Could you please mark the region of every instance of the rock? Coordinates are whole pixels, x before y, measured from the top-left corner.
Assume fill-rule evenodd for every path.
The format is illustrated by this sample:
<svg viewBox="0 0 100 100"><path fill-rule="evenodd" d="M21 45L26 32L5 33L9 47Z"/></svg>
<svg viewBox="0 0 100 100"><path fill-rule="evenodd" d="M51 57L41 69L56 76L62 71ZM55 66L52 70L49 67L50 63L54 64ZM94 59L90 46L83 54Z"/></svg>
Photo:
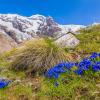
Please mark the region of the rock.
<svg viewBox="0 0 100 100"><path fill-rule="evenodd" d="M3 34L0 34L0 53L2 53L2 52L10 50L12 48L16 47L17 45L15 41L11 38Z"/></svg>
<svg viewBox="0 0 100 100"><path fill-rule="evenodd" d="M100 88L100 84L96 84L97 87Z"/></svg>
<svg viewBox="0 0 100 100"><path fill-rule="evenodd" d="M0 80L9 80L5 77L1 77L0 75Z"/></svg>
<svg viewBox="0 0 100 100"><path fill-rule="evenodd" d="M18 84L22 83L22 81L18 79L16 79L13 83L14 85L18 85Z"/></svg>
<svg viewBox="0 0 100 100"><path fill-rule="evenodd" d="M68 34L66 34L60 37L56 40L55 39L55 43L61 47L68 47L66 48L71 47L72 47L72 48L79 44L79 40L78 39L77 40L75 36L70 33Z"/></svg>

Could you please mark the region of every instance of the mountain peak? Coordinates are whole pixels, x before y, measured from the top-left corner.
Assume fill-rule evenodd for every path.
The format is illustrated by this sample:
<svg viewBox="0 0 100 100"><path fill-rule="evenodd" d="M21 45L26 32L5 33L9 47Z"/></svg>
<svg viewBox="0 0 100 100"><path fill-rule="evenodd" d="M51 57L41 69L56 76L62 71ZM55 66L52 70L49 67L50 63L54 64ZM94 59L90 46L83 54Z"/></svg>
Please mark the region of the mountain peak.
<svg viewBox="0 0 100 100"><path fill-rule="evenodd" d="M38 15L40 14L33 15L29 17L21 16L17 14L0 14L0 33L1 33L5 36L10 38L15 42L18 44L19 43L24 41L29 40L33 38L45 36L48 36L56 39L62 36L68 32L70 28L70 31L74 33L80 29L85 27L82 25L61 25L54 21L54 19L50 16L46 17L42 15Z"/></svg>
<svg viewBox="0 0 100 100"><path fill-rule="evenodd" d="M34 15L33 15L28 18L47 18L45 16L38 14Z"/></svg>

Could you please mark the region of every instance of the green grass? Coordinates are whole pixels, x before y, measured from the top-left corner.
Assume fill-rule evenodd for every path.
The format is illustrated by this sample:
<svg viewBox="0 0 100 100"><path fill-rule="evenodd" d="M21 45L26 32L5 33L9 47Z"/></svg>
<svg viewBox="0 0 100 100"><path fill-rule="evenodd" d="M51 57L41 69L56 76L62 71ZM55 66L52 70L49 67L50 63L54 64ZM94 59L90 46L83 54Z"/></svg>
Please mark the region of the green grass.
<svg viewBox="0 0 100 100"><path fill-rule="evenodd" d="M9 66L10 68L10 63L8 59L12 54L13 51L8 51L10 52L7 52L1 55L0 58L0 75L1 79L3 77L10 79L8 80L12 80L12 82L8 87L1 89L0 90L0 100L20 100L24 98L28 98L30 100L31 100L30 98L32 98L32 88L26 85L27 84L22 81L25 81L26 80L26 76L24 72L16 72L10 69ZM16 80L21 80L22 82L23 83L15 83Z"/></svg>
<svg viewBox="0 0 100 100"><path fill-rule="evenodd" d="M81 34L76 35L76 36L80 41L79 45L75 48L75 51L79 53L84 55L85 54L89 54L93 52L100 52L100 25L95 25L97 26L92 26L87 28L80 31Z"/></svg>
<svg viewBox="0 0 100 100"><path fill-rule="evenodd" d="M16 72L12 70L10 70L10 66L11 62L9 61L9 57L17 50L13 49L10 51L6 52L0 56L0 76L2 77L6 77L11 79L15 79L16 77L20 78L24 78L26 76L24 72L20 71L22 72Z"/></svg>
<svg viewBox="0 0 100 100"><path fill-rule="evenodd" d="M39 94L40 97L47 97L52 98L49 100L53 99L52 100L58 99L56 98L59 98L59 100L68 100L66 99L71 100L90 100L92 97L97 98L97 94L93 94L98 91L99 91L98 95L100 92L98 89L98 87L96 87L96 84L97 80L91 79L87 77L80 77L72 74L72 76L70 73L70 75L66 73L67 74L61 75L56 81L59 83L59 86L55 87L57 86L54 86L54 84L55 80L53 79L47 80L49 79L44 79L42 82L41 88L41 92ZM63 82L62 80L62 76L63 76ZM100 97L99 95L98 97ZM99 80L100 82L100 79Z"/></svg>
<svg viewBox="0 0 100 100"><path fill-rule="evenodd" d="M31 97L32 99L32 89L30 87L21 85L18 85L14 86L10 86L6 88L2 89L0 89L0 100L19 100L19 98L21 99L25 98L24 97L29 99L30 100ZM22 95L23 98L21 98Z"/></svg>

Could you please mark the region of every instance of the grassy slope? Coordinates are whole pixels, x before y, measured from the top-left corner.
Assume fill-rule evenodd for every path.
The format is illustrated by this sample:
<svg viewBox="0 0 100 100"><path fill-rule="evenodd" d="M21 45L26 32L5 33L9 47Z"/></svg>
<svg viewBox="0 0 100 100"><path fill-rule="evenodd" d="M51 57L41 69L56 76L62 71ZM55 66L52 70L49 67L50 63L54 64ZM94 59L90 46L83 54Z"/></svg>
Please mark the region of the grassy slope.
<svg viewBox="0 0 100 100"><path fill-rule="evenodd" d="M99 77L94 78L94 79L86 77L81 78L73 74L67 74L61 75L58 81L59 81L59 87L55 87L53 84L54 80L49 80L49 81L41 76L42 77L29 78L28 79L24 73L25 72L15 72L11 70L9 70L9 66L6 71L7 72L3 71L4 72L0 73L0 76L8 77L10 79L14 81L7 87L3 89L0 89L0 100L22 100L26 99L31 100L56 100L54 99L63 100L67 100L65 99L72 100L78 99L81 100L88 100L92 98L95 98L100 97L99 92L100 94L100 87L96 85L100 83ZM0 67L2 64L2 67L8 64L8 62L3 59L1 60ZM13 83L16 79L19 80L21 80L21 82L15 83ZM65 79L62 83L61 79L64 78L65 77L66 81ZM31 83L32 83L32 85L28 85Z"/></svg>
<svg viewBox="0 0 100 100"><path fill-rule="evenodd" d="M89 53L89 54L93 52L100 52L100 25L96 25L98 26L92 26L87 28L80 31L82 33L78 35L77 34L77 38L80 40L80 44L75 48L76 51L80 53L85 54Z"/></svg>
<svg viewBox="0 0 100 100"><path fill-rule="evenodd" d="M14 81L6 88L2 89L0 89L0 100L26 100L24 99L33 100L56 100L54 99L61 100L88 100L92 99L95 100L95 98L100 98L100 76L96 76L96 78L91 78L87 77L81 78L77 76L72 74L70 75L67 74L65 75L66 79L63 83L63 85L61 81L62 77L58 79L60 86L58 87L54 87L53 82L54 80L47 81L49 80L42 78L44 77L27 78L27 77L24 72L15 72L9 69L9 61L5 58L9 58L9 56L13 54L16 50L16 49L13 50L7 53L0 57L0 69L7 69L0 72L0 76L6 77ZM85 30L81 30L81 32L82 34L77 35L77 37L80 41L80 44L75 48L74 52L79 52L77 53L85 54L93 52L100 52L100 26L96 26ZM21 82L15 83L14 84L15 80L21 80ZM32 85L29 84L31 83ZM35 83L36 82L38 83Z"/></svg>
<svg viewBox="0 0 100 100"><path fill-rule="evenodd" d="M42 83L42 86L40 94L42 96L46 96L50 98L52 98L52 100L58 99L59 100L68 100L66 99L71 100L90 100L92 98L94 100L96 100L93 98L97 98L100 97L100 86L98 89L97 84L96 86L98 80L94 80L86 77L80 77L73 75L75 76L70 75L72 76L68 76L67 73L65 76L67 77L63 79L65 79L62 83L61 79L62 81L61 75L58 80L59 86L57 87L55 87L53 83L53 79L49 81L47 81L47 80Z"/></svg>

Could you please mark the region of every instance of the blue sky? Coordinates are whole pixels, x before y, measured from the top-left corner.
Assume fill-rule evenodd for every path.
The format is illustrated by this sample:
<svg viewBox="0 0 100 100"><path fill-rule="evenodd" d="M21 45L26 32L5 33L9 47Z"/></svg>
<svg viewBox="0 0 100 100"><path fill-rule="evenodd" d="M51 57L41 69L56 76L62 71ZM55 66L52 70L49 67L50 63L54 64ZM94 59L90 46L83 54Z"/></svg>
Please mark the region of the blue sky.
<svg viewBox="0 0 100 100"><path fill-rule="evenodd" d="M47 16L52 16L55 20L56 21L61 24L83 24L85 25L90 24L94 22L100 22L100 0L0 0L0 13L15 13L26 16L30 16L34 14L41 14Z"/></svg>

